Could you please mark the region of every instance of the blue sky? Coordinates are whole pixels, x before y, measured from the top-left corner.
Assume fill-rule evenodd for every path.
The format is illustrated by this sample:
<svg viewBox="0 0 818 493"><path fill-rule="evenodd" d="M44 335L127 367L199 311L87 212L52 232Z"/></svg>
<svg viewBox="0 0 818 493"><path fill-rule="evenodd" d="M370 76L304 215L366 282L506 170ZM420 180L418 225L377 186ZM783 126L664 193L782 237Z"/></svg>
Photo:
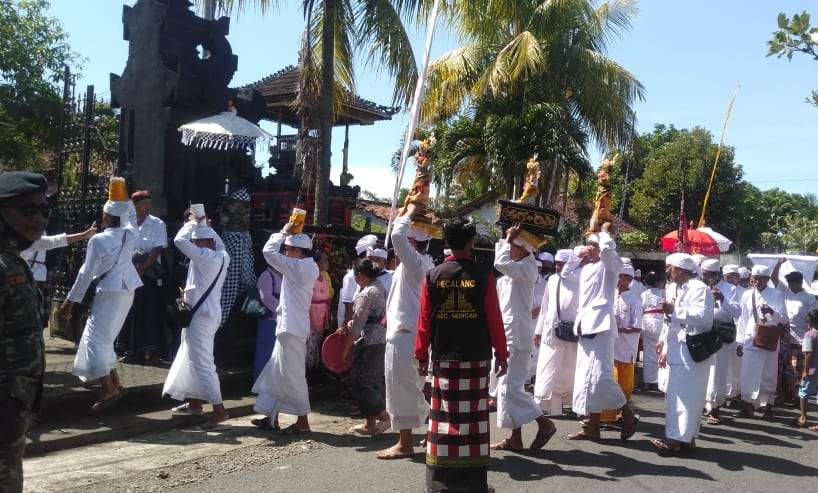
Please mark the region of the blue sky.
<svg viewBox="0 0 818 493"><path fill-rule="evenodd" d="M812 7L814 18L818 22L817 4L803 1L689 0L682 2L643 0L639 3L640 14L632 30L610 49L610 56L637 76L646 88L646 100L637 105L639 131L650 131L656 123L675 124L679 129L703 125L718 138L727 101L738 84L742 85L725 142L736 147L736 160L744 169L747 179L762 189L777 187L793 192L810 193L818 189L818 110L803 101L812 89L818 89L818 63L798 56L792 62L766 57L766 42L775 28L778 11L793 13ZM85 57L83 84L94 83L99 93L107 96L109 72L121 73L127 57L127 43L122 40L121 10L124 0L52 0L51 14L60 20L71 37L71 47ZM250 83L295 62L303 23L296 1L282 2L286 7L264 17L252 9L233 19L229 39L239 59L239 68L233 81L234 86ZM350 128L350 164L355 183L381 196L390 196L395 181L388 164L406 128L406 114L401 112L390 121L367 127ZM357 72L358 94L382 104L390 104L392 92L386 76L370 67L360 67ZM333 138L333 178L337 183L344 135L338 129ZM433 57L458 45L442 26L433 49ZM412 33L419 62L425 32ZM600 156L595 149L592 155L595 166Z"/></svg>

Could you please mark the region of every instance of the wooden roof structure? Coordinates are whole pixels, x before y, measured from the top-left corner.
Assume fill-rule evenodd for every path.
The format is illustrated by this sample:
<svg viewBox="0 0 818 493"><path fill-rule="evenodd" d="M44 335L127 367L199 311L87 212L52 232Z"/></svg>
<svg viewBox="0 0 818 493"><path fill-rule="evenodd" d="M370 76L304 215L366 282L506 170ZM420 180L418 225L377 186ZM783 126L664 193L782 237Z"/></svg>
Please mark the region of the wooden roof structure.
<svg viewBox="0 0 818 493"><path fill-rule="evenodd" d="M267 110L263 118L272 121L283 123L298 128L300 119L292 107L298 95L300 69L295 66L289 66L256 82L249 84L238 89L239 91L250 90L257 90L263 96ZM392 115L396 114L401 108L385 106L366 100L353 93L348 93L341 110L336 118L335 126L358 125L371 125L378 121L391 120Z"/></svg>

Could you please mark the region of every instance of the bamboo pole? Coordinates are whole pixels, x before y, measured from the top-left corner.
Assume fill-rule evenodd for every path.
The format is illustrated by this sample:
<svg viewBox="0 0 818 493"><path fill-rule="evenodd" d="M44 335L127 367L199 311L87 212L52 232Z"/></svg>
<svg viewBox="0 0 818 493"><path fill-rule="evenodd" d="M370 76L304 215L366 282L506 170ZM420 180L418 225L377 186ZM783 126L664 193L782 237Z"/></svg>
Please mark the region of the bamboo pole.
<svg viewBox="0 0 818 493"><path fill-rule="evenodd" d="M722 131L713 166L710 177L708 186L704 200L702 205L702 209L697 228L700 228L705 226L707 208L711 194L718 163L723 145L729 120L731 116L734 103L741 86L739 85L733 94L729 102L723 124Z"/></svg>

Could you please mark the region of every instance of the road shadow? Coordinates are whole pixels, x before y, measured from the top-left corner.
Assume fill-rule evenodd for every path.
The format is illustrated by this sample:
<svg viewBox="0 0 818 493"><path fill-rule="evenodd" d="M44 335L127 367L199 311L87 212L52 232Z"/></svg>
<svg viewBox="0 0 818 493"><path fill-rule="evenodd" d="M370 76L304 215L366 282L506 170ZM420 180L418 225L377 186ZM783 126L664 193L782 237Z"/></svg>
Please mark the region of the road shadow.
<svg viewBox="0 0 818 493"><path fill-rule="evenodd" d="M772 433L757 429L749 431L743 431L742 427L739 427L734 424L728 427L718 426L703 426L700 430L700 434L710 438L713 436L720 437L724 440L729 439L743 441L750 444L774 446L786 448L802 448L801 446L775 437L774 435L780 435L778 428Z"/></svg>
<svg viewBox="0 0 818 493"><path fill-rule="evenodd" d="M718 465L723 469L736 472L748 469L754 469L778 475L804 477L818 477L818 468L806 465L773 455L752 453L733 450L726 452L722 449L700 448L687 457Z"/></svg>
<svg viewBox="0 0 818 493"><path fill-rule="evenodd" d="M515 481L538 481L546 478L561 477L568 477L601 481L612 481L613 478L594 474L584 471L563 469L558 461L548 463L532 460L535 455L511 454L492 457L489 466L490 471L506 474ZM536 458L547 458L542 454L537 454Z"/></svg>

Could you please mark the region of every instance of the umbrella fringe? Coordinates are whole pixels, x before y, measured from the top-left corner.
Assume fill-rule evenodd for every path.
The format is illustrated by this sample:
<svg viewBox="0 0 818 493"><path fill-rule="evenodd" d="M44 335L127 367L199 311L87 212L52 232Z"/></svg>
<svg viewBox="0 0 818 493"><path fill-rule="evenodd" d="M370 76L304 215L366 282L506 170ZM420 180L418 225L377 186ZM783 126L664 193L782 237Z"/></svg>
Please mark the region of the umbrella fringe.
<svg viewBox="0 0 818 493"><path fill-rule="evenodd" d="M246 149L254 149L257 140L270 141L265 137L234 135L224 135L198 131L191 129L185 128L181 129L182 135L181 141L184 145L202 149L225 150Z"/></svg>

